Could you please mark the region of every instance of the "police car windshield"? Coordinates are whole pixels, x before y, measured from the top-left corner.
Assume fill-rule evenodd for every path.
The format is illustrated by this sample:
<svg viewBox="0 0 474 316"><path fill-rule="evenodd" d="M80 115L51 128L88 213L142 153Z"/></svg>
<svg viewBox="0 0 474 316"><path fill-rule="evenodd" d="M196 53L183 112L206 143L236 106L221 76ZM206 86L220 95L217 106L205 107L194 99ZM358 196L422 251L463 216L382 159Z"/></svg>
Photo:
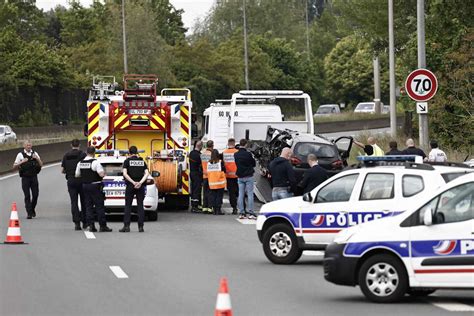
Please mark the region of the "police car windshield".
<svg viewBox="0 0 474 316"><path fill-rule="evenodd" d="M369 110L373 109L374 105L375 104L369 103L361 103L357 105L356 109L365 110Z"/></svg>
<svg viewBox="0 0 474 316"><path fill-rule="evenodd" d="M122 176L123 165L120 163L101 163L105 171L105 174L108 176Z"/></svg>
<svg viewBox="0 0 474 316"><path fill-rule="evenodd" d="M331 113L331 112L333 108L331 107L319 107L317 111L318 114L324 114Z"/></svg>
<svg viewBox="0 0 474 316"><path fill-rule="evenodd" d="M446 183L447 183L461 176L466 174L466 172L456 172L454 173L446 173L442 174L442 176Z"/></svg>
<svg viewBox="0 0 474 316"><path fill-rule="evenodd" d="M299 143L295 146L294 153L301 161L306 162L308 154L315 154L318 159L323 158L338 158L338 153L336 147L332 145L317 143L303 142Z"/></svg>

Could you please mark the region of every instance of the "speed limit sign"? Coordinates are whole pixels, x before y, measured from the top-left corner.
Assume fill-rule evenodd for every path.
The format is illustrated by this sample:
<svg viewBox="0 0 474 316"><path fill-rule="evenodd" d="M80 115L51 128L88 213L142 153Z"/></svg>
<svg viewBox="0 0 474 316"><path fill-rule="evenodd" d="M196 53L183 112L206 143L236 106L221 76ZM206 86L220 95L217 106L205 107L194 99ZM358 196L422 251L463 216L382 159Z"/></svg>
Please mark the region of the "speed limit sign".
<svg viewBox="0 0 474 316"><path fill-rule="evenodd" d="M410 98L416 101L421 102L427 101L431 99L436 93L438 85L436 76L430 71L426 69L417 69L409 74L405 82L405 89Z"/></svg>

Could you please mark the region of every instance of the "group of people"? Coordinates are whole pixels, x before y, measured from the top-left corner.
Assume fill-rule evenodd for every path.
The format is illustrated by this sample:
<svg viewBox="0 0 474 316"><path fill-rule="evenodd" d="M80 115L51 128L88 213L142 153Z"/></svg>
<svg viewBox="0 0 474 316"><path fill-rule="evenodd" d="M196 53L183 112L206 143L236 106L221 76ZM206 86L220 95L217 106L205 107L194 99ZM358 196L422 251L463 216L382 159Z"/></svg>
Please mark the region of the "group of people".
<svg viewBox="0 0 474 316"><path fill-rule="evenodd" d="M424 161L435 162L447 162L447 156L443 150L439 149L437 140L431 140L430 143L431 150L427 156L421 148L417 148L413 139L409 138L406 142L406 148L402 150L398 150L398 145L396 141L390 141L389 144L390 150L384 153L384 151L377 145L375 137L368 137L367 142L369 144L365 145L358 141L354 140L354 143L358 146L363 149L365 154L369 156L399 155L417 155L422 157Z"/></svg>
<svg viewBox="0 0 474 316"><path fill-rule="evenodd" d="M246 139L241 139L237 147L235 139L230 138L226 149L221 153L216 149L214 149L214 142L210 140L206 142L206 147L204 150L202 141L195 142L194 149L189 153L191 186L191 211L197 213L211 213L215 215L223 215L222 207L223 201L224 189L227 188L229 196L229 201L232 208L232 214L237 215L238 212L240 218L257 219L254 210L253 190L254 182L253 175L256 162L251 153L247 150L248 142ZM245 202L245 195L247 198Z"/></svg>

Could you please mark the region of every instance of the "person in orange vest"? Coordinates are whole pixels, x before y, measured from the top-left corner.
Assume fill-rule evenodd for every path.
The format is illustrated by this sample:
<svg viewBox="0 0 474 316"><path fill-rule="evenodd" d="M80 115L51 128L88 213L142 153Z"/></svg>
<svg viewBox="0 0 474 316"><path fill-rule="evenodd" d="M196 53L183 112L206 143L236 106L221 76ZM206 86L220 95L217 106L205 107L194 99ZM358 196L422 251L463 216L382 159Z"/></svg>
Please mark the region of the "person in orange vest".
<svg viewBox="0 0 474 316"><path fill-rule="evenodd" d="M236 174L237 168L235 161L234 154L239 151L235 147L235 138L229 138L227 148L223 152L223 159L226 171L227 190L229 197L229 201L232 208L232 214L235 215L237 214L237 206L238 188L238 184L237 180L238 178Z"/></svg>
<svg viewBox="0 0 474 316"><path fill-rule="evenodd" d="M203 195L202 204L203 202L202 208L202 212L207 213L205 212L211 213L212 211L209 206L209 197L210 191L209 187L207 169L208 163L211 158L211 154L214 148L214 143L212 140L208 140L206 144L206 149L201 154L201 158L203 177L202 187L203 189Z"/></svg>
<svg viewBox="0 0 474 316"><path fill-rule="evenodd" d="M226 186L226 171L224 163L219 157L219 153L215 148L211 154L211 158L207 165L207 169L208 183L210 191L210 203L213 209L214 215L224 215L221 209L223 202L223 196L224 190Z"/></svg>

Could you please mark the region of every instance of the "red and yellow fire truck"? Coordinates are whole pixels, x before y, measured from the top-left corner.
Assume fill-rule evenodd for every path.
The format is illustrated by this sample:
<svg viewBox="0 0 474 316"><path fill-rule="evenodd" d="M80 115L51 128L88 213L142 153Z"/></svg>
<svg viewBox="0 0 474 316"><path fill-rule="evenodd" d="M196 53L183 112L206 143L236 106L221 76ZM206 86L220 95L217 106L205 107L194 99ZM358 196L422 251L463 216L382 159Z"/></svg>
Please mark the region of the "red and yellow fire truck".
<svg viewBox="0 0 474 316"><path fill-rule="evenodd" d="M127 150L132 144L145 151L140 155L147 160L150 172L160 176L153 177L160 196L164 199L166 207L187 208L189 204L189 168L187 158L190 150L191 134L191 114L192 105L190 89L163 89L158 96L157 91L157 84L158 78L154 75L129 75L123 76L123 90L119 90L114 77L95 76L87 105L88 144L100 150Z"/></svg>

